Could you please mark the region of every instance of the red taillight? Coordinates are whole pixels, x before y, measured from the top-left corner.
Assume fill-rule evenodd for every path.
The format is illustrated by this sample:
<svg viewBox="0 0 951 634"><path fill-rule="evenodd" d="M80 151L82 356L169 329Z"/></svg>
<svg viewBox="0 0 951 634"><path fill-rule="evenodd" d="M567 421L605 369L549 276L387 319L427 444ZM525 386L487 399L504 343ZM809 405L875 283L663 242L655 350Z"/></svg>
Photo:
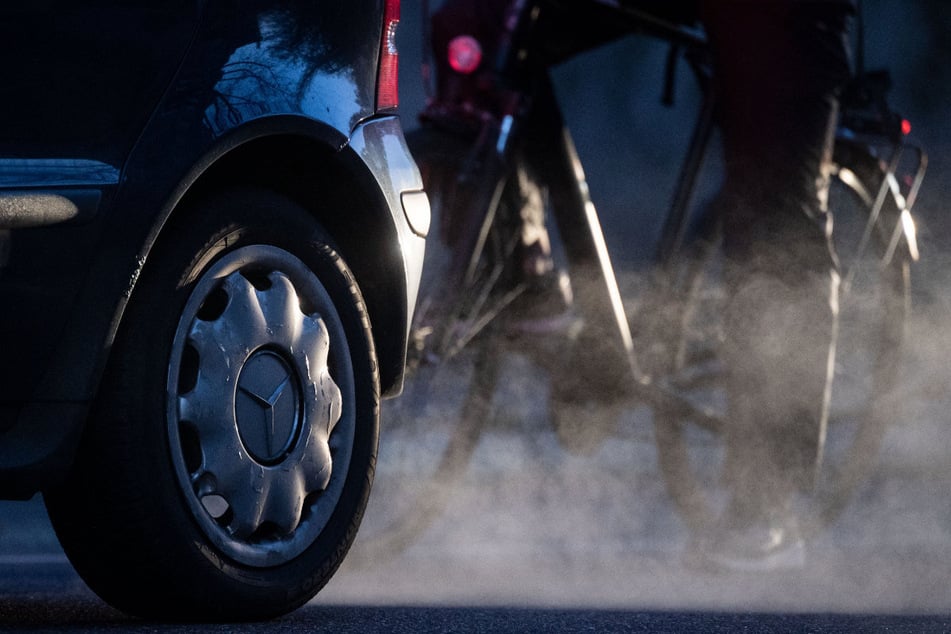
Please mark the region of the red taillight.
<svg viewBox="0 0 951 634"><path fill-rule="evenodd" d="M475 71L480 65L482 58L482 49L478 41L470 35L460 35L451 40L448 47L448 60L452 69L462 74L469 74Z"/></svg>
<svg viewBox="0 0 951 634"><path fill-rule="evenodd" d="M379 70L378 75L376 106L378 110L393 109L397 108L399 103L398 86L398 54L396 42L396 32L400 17L400 0L385 0L385 6Z"/></svg>
<svg viewBox="0 0 951 634"><path fill-rule="evenodd" d="M911 123L907 119L903 119L901 123L901 130L903 135L909 135L912 128Z"/></svg>

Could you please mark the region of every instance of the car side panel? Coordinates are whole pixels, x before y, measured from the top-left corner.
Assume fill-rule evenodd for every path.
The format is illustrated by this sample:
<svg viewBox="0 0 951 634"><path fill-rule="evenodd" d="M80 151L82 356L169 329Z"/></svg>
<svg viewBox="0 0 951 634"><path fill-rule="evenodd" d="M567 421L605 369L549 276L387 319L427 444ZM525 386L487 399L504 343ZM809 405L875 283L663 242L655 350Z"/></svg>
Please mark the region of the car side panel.
<svg viewBox="0 0 951 634"><path fill-rule="evenodd" d="M42 397L64 400L88 397L98 374L103 349L130 293L166 218L200 177L231 150L256 137L282 134L309 136L332 151L345 147L352 128L360 121L373 115L376 63L382 10L378 0L352 0L345 5L307 0L209 0L197 36L179 72L125 165L124 181L104 223L103 246L88 275L78 317L83 322L70 324L71 337L61 349L61 366L79 368L78 376L88 377L86 384L68 384L54 368L37 388ZM324 30L338 31L330 41L320 35Z"/></svg>
<svg viewBox="0 0 951 634"><path fill-rule="evenodd" d="M9 233L9 259L0 272L0 295L23 310L0 310L0 342L3 350L30 363L0 370L0 404L36 398L70 400L90 394L84 371L69 386L39 382L69 315L91 313L69 329L82 332L84 344L59 364L81 359L83 368L100 356L102 324L110 324L144 260L144 249L186 183L201 169L200 160L212 160L234 130L253 121L285 113L306 115L326 122L325 142L341 148L355 123L372 115L381 11L378 0L361 0L342 9L338 3L210 0L206 2L197 35L193 28L198 18L174 22L175 14L190 15L179 2L168 3L170 15L158 15L153 3L108 1L70 3L58 1L37 3L28 10L5 9L11 25L18 22L40 42L31 46L24 35L19 41L34 58L19 74L24 102L12 110L23 125L0 124L0 149L30 155L6 159L0 152L0 189L4 171L33 169L29 182L11 174L8 191L54 183L98 191L102 195L95 208L54 227L13 229ZM167 41L151 54L164 59L162 73L145 63L141 68L153 76L147 92L156 100L162 96L159 108L143 105L142 82L131 77L148 44L144 23L161 40L171 32L158 26L172 21L179 46L193 42L186 56L168 53ZM77 72L89 79L63 79L65 93L56 90L63 116L55 116L56 104L43 104L40 95L50 95L35 76L62 57L79 59L61 66L55 77ZM103 180L74 180L76 161ZM121 56L130 61L106 66L94 62ZM107 95L83 93L82 85L100 88ZM94 31L107 25L117 31L95 37ZM90 25L69 31L70 20ZM103 40L111 43L111 55L101 50ZM319 35L325 28L335 33L330 40ZM69 125L85 118L89 125ZM88 52L79 47L88 40Z"/></svg>
<svg viewBox="0 0 951 634"><path fill-rule="evenodd" d="M0 332L0 349L6 351L12 340L22 336L28 360L20 365L5 362L0 372L0 441L31 438L25 428L59 430L37 449L32 464L0 458L0 495L21 495L54 479L82 420L83 406L92 396L126 302L165 220L215 166L255 139L297 137L309 139L322 156L337 154L358 183L375 184L376 191L364 200L377 200L380 207L369 216L380 226L349 227L350 234L397 244L380 250L376 270L389 271L400 288L389 290L401 299L393 314L404 311L396 330L405 333L407 297L415 295L417 281L401 257L405 248L421 252L422 238L405 235L403 211L392 204L401 194L378 189L394 179L373 172L388 167L363 146L356 152L347 145L352 132L374 122L375 70L379 51L382 0L357 0L346 3L263 0L209 0L191 45L177 73L123 161L108 153L84 155L88 171L113 177L115 182L98 185L102 195L94 210L54 228L9 229L11 258L6 269L0 259L0 284L19 285L27 307ZM56 318L38 333L23 325L24 314L34 314L42 305ZM407 152L397 183L402 187L422 188L414 165ZM23 283L19 274L37 255L47 261L48 274ZM69 289L46 286L58 271L69 277ZM401 344L394 347L400 358L389 363L391 378L398 380L396 365L402 362ZM403 138L398 126L386 125L387 133ZM20 374L26 375L13 389L7 381ZM45 294L45 305L29 294ZM45 336L40 347L29 337ZM19 266L18 276L6 275ZM332 31L329 39L318 34Z"/></svg>
<svg viewBox="0 0 951 634"><path fill-rule="evenodd" d="M102 235L97 215L111 203L119 186L123 163L181 63L198 23L198 0L173 0L157 3L146 0L99 0L95 3L64 0L1 3L0 10L0 53L5 65L0 88L0 234L0 298L0 349L7 360L0 370L0 403L21 401L29 396L54 348Z"/></svg>
<svg viewBox="0 0 951 634"><path fill-rule="evenodd" d="M0 101L3 105L3 115L0 119L0 158L88 159L119 167L176 70L192 36L198 17L199 0L98 0L94 2L71 0L32 0L28 2L5 2L0 5L0 52L4 61L3 80L0 84Z"/></svg>

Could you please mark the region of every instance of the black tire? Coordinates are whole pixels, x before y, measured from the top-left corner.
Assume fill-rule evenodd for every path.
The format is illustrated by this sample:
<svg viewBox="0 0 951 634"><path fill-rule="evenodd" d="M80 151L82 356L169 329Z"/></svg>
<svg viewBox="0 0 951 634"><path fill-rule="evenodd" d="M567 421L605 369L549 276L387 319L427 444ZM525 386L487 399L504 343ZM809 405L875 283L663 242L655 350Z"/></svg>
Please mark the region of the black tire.
<svg viewBox="0 0 951 634"><path fill-rule="evenodd" d="M806 534L813 534L836 519L874 466L885 430L895 414L893 389L898 378L904 325L908 310L909 258L901 252L888 253L900 212L891 197L887 198L864 254L856 252L883 175L875 159L845 143L836 147L836 170L829 204L834 220L833 235L844 279L850 279L850 288L841 288L836 367L824 453L814 485L803 491L798 503ZM723 367L717 352L723 333L719 320L725 295L721 282L721 265L717 238L695 243L687 248L664 281L665 307L655 336L668 342L664 361L652 368L671 399L659 402L654 414L659 463L669 493L686 524L698 532L714 524L729 496L724 485L727 468L724 426L728 425Z"/></svg>
<svg viewBox="0 0 951 634"><path fill-rule="evenodd" d="M132 615L163 620L249 620L269 618L294 610L314 596L338 568L356 534L372 484L379 426L379 380L367 313L357 283L327 236L307 212L289 200L268 191L244 188L214 195L189 205L164 231L145 266L125 314L71 475L60 487L44 495L51 519L68 557L87 584L107 602Z"/></svg>

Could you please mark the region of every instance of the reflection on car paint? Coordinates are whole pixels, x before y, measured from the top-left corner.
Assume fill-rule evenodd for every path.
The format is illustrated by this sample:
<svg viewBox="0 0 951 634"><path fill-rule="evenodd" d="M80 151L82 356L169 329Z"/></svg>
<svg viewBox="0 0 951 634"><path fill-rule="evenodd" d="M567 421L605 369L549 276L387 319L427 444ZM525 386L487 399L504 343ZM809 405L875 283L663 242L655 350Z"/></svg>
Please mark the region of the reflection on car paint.
<svg viewBox="0 0 951 634"><path fill-rule="evenodd" d="M214 98L205 111L204 122L216 136L244 122L266 114L285 113L305 113L321 119L342 131L351 129L359 119L359 113L368 106L360 100L352 66L342 66L331 72L289 49L286 16L274 11L259 15L257 26L259 39L236 48L222 67L221 78L214 87ZM331 53L325 42L311 40L301 44L318 52L318 58Z"/></svg>

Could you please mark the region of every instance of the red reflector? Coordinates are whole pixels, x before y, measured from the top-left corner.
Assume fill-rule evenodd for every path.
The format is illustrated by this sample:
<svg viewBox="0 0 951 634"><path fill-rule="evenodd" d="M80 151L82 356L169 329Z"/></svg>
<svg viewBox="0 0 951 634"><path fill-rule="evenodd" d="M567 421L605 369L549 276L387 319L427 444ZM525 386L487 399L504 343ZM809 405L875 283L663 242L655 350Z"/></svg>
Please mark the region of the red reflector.
<svg viewBox="0 0 951 634"><path fill-rule="evenodd" d="M907 119L903 119L901 123L901 130L904 135L910 134L912 128L911 123Z"/></svg>
<svg viewBox="0 0 951 634"><path fill-rule="evenodd" d="M396 32L400 17L400 0L386 0L385 7L377 90L377 101L376 105L378 110L394 109L399 105L398 82L398 53L396 43Z"/></svg>
<svg viewBox="0 0 951 634"><path fill-rule="evenodd" d="M448 47L448 60L452 69L462 74L469 74L475 71L480 65L482 58L482 50L478 41L473 37L466 35L460 35L452 39Z"/></svg>

